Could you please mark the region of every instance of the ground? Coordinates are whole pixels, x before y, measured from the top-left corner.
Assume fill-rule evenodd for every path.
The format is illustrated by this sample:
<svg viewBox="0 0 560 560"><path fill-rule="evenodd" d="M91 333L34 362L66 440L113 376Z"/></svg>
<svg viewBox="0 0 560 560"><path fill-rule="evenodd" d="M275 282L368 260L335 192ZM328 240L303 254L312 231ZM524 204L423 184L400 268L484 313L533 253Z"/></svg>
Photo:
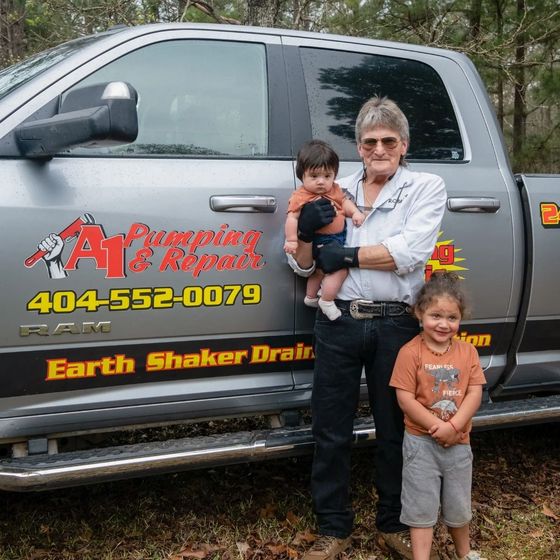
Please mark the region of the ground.
<svg viewBox="0 0 560 560"><path fill-rule="evenodd" d="M0 493L0 560L157 560L272 560L297 559L314 539L309 494L310 457L290 459L109 483L43 493L24 494ZM472 541L490 560L559 560L560 543L560 423L478 433L473 434L474 469ZM353 496L356 518L353 547L341 560L382 560L386 557L377 544L374 524L375 492L372 487L372 461L375 447L354 450ZM437 527L437 544L442 560L451 558L451 544L443 528Z"/></svg>

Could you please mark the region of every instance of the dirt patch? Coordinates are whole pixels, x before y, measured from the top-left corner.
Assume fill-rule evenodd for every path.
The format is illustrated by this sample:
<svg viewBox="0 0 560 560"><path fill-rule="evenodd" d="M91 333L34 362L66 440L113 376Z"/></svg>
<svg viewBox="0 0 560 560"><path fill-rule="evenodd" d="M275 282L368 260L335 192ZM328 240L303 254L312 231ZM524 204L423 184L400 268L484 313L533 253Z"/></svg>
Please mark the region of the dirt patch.
<svg viewBox="0 0 560 560"><path fill-rule="evenodd" d="M247 560L279 560L299 558L313 540L313 522L309 494L310 457L227 467L33 494L0 493L0 559L51 560L123 560L170 559ZM473 498L475 513L472 532L473 544L492 560L557 560L560 529L560 423L479 433L473 435L473 451L475 456ZM372 464L375 447L354 451L353 488L356 523L352 549L343 560L380 560L386 557L377 545L374 518L375 492L372 485ZM450 541L443 527L437 526L437 544L442 560L451 559Z"/></svg>

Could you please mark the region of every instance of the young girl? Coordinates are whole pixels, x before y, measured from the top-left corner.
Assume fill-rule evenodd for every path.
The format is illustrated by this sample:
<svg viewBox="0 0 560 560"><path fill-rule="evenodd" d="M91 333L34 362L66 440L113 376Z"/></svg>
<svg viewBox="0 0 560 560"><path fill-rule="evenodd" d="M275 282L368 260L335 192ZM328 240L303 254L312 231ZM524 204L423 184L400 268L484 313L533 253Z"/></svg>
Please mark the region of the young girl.
<svg viewBox="0 0 560 560"><path fill-rule="evenodd" d="M337 212L333 222L317 231L313 240L313 248L335 242L344 245L346 233L345 217L350 217L356 227L363 223L365 216L345 194L335 181L339 166L339 158L335 151L326 143L320 140L314 140L304 144L298 152L296 167L296 175L302 182L302 186L295 191L290 198L285 226L285 240L284 251L288 254L295 254L298 244L297 232L299 215L303 205L323 197L330 200ZM337 319L341 314L334 301L338 292L348 273L347 269L342 269L330 274L325 274L318 269L308 279L304 304L313 307L320 307L322 312L331 320ZM321 287L321 298L316 297Z"/></svg>
<svg viewBox="0 0 560 560"><path fill-rule="evenodd" d="M465 297L459 285L460 280L456 274L446 272L433 275L420 291L414 310L423 331L400 349L389 385L396 388L397 398L405 418L405 433L403 447L403 470L401 522L409 526L414 560L430 560L433 531L441 501L442 516L454 542L456 558L462 560L483 560L479 553L470 549L469 524L471 517L472 454L469 442L471 419L480 405L485 380L476 349L471 344L454 338L466 310Z"/></svg>

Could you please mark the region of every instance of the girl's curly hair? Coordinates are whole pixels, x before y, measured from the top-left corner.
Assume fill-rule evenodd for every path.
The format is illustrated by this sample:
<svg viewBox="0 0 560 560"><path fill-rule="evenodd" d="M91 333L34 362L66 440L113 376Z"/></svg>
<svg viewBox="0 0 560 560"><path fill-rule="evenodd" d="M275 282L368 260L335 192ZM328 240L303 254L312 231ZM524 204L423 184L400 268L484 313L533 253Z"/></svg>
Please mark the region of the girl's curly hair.
<svg viewBox="0 0 560 560"><path fill-rule="evenodd" d="M414 314L421 314L437 299L443 297L448 297L456 302L459 308L462 318L465 318L469 313L469 307L467 297L460 285L460 278L456 273L447 271L437 272L432 274L428 282L423 286L418 294L416 302L413 308Z"/></svg>

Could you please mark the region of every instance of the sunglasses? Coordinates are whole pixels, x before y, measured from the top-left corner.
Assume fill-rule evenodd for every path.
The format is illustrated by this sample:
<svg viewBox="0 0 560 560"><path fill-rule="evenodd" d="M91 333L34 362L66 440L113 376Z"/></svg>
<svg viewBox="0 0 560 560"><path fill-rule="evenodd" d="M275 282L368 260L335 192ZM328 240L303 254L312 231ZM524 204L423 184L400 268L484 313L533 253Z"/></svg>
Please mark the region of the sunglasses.
<svg viewBox="0 0 560 560"><path fill-rule="evenodd" d="M378 142L381 142L382 146L386 149L392 150L392 149L396 148L400 140L394 137L383 137L379 139L375 138L367 138L359 142L365 150L370 150L376 147Z"/></svg>

